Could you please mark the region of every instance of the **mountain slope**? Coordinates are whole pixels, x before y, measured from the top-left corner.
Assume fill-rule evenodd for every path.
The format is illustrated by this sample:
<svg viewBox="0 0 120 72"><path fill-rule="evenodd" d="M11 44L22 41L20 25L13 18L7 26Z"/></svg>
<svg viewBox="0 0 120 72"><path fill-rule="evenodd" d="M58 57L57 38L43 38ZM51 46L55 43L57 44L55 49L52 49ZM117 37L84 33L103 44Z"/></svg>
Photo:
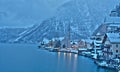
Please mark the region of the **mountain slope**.
<svg viewBox="0 0 120 72"><path fill-rule="evenodd" d="M38 23L39 23L44 20L48 18L53 16L56 9L56 8L65 2L69 0L0 0L0 25L1 27L5 26L14 27L24 27Z"/></svg>
<svg viewBox="0 0 120 72"><path fill-rule="evenodd" d="M70 1L69 1L61 5L57 10L54 17L48 19L43 21L43 22L35 27L33 27L29 30L27 31L22 35L21 35L17 38L17 42L23 41L24 42L37 42L41 40L47 39L51 39L57 37L63 37L67 36L69 28L69 23L70 25L71 39L76 39L87 38L92 35L92 34L97 27L103 22L105 16L109 15L110 9L114 6L116 2L114 2L114 0L109 1L109 5L108 3L108 0L103 0L99 1L95 0L87 1L89 0L72 0ZM104 4L104 8L103 6ZM92 2L94 3L91 3Z"/></svg>
<svg viewBox="0 0 120 72"><path fill-rule="evenodd" d="M19 34L25 30L27 29L23 28L0 28L0 42L5 43L10 42L16 39L17 38Z"/></svg>

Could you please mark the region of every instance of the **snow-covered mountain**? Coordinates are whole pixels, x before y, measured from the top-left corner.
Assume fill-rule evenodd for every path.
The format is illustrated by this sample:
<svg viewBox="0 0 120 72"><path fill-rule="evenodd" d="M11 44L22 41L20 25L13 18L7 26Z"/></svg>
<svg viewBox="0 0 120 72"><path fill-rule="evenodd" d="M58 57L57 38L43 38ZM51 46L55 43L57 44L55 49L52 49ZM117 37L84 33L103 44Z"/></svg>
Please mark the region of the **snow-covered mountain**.
<svg viewBox="0 0 120 72"><path fill-rule="evenodd" d="M64 3L58 7L56 12L54 16L54 17L44 20L43 22L38 25L35 26L30 29L29 29L21 34L15 41L18 42L22 42L20 41L27 42L37 42L46 39L50 40L51 39L57 37L65 37L68 33L69 26L70 24L71 39L75 39L88 38L94 31L104 20L104 18L108 15L111 10L118 2L117 0L100 0L102 1L94 0L71 0Z"/></svg>
<svg viewBox="0 0 120 72"><path fill-rule="evenodd" d="M58 7L62 4L66 2L67 1L69 0L0 0L0 25L1 27L5 26L14 27L24 27L38 23L39 23L44 20L48 18L53 16L56 9Z"/></svg>
<svg viewBox="0 0 120 72"><path fill-rule="evenodd" d="M24 28L0 28L0 42L4 43L11 42L17 38L19 34L25 30L27 29Z"/></svg>
<svg viewBox="0 0 120 72"><path fill-rule="evenodd" d="M31 23L29 24L38 23L33 26L23 31L16 34L16 35L12 41L15 42L22 42L35 43L42 40L49 40L56 37L64 37L68 34L69 26L70 24L71 39L75 39L88 38L101 23L103 23L105 17L109 15L110 11L117 5L119 1L117 0L99 0L101 1L95 0L44 0L44 4L41 8L41 1L42 0L34 0L36 1L30 0L29 2L26 0L20 0L12 1L6 0L8 1L0 0L0 12L0 24L6 24L10 23L15 24L26 24ZM42 15L50 17L45 20L41 22L41 19L40 21ZM10 4L15 4L15 7L11 7L13 6ZM42 8L44 5L45 7L46 8ZM8 40L10 39L4 38ZM8 34L10 35L9 32ZM27 2L27 6L26 4ZM41 12L42 10L42 14ZM51 17L49 16L53 16Z"/></svg>

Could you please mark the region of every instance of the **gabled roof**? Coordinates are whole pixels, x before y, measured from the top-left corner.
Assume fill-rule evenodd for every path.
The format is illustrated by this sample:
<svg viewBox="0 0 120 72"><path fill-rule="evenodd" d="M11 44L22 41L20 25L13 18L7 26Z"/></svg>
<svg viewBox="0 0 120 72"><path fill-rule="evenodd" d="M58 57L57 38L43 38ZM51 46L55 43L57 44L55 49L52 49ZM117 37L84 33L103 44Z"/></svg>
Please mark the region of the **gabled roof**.
<svg viewBox="0 0 120 72"><path fill-rule="evenodd" d="M112 27L114 26L115 27L120 27L120 23L113 23L111 24L108 25Z"/></svg>
<svg viewBox="0 0 120 72"><path fill-rule="evenodd" d="M112 43L120 43L120 34L118 33L108 33L106 34L111 44Z"/></svg>
<svg viewBox="0 0 120 72"><path fill-rule="evenodd" d="M120 17L107 17L106 20L105 24L106 23L114 23L112 24L116 23L120 23Z"/></svg>

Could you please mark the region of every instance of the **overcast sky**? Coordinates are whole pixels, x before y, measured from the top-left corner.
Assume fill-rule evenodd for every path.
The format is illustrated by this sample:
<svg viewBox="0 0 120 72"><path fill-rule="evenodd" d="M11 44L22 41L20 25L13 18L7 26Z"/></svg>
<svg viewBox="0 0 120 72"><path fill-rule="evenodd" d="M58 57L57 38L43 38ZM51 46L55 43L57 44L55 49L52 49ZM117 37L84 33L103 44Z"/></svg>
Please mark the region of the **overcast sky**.
<svg viewBox="0 0 120 72"><path fill-rule="evenodd" d="M41 21L54 15L54 13L57 7L65 1L63 0L0 0L0 27L9 26L21 27L26 26L32 25L36 23L40 23Z"/></svg>
<svg viewBox="0 0 120 72"><path fill-rule="evenodd" d="M68 0L0 0L0 27L8 26L9 27L24 27L29 26L34 24L38 24L43 20L53 16L55 13L56 8L58 7L66 1L70 1ZM108 1L108 5L110 0L106 0L105 0L107 4L107 1ZM97 0L93 0L90 2L95 1L99 1ZM114 1L119 1L117 0L111 0Z"/></svg>

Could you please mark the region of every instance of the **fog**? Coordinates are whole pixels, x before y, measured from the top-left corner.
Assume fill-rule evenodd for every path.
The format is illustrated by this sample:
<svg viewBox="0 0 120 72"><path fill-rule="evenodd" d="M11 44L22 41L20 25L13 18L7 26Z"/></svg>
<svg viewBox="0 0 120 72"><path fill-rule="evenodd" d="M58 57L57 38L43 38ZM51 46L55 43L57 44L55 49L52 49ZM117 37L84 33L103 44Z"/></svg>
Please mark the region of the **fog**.
<svg viewBox="0 0 120 72"><path fill-rule="evenodd" d="M70 1L68 0L0 0L0 27L25 27L30 26L34 24L37 24L42 23L40 22L55 15L56 11L57 8L61 6L59 5L61 5L67 1ZM101 4L98 5L101 5L101 9L102 8L102 4L103 2L103 6L104 4L108 4L109 7L111 3L111 8L113 8L117 3L118 5L118 0L102 0L98 2L98 0L84 0L82 1L87 1L85 2L92 5L93 2L93 5L96 3L102 2L101 3ZM96 7L97 7L97 3L95 6ZM108 8L107 6L106 8Z"/></svg>
<svg viewBox="0 0 120 72"><path fill-rule="evenodd" d="M53 16L55 11L58 6L64 2L64 0L63 1L59 0L0 0L0 27L6 26L10 27L8 26L13 27L23 27L35 24L38 24L43 20Z"/></svg>

